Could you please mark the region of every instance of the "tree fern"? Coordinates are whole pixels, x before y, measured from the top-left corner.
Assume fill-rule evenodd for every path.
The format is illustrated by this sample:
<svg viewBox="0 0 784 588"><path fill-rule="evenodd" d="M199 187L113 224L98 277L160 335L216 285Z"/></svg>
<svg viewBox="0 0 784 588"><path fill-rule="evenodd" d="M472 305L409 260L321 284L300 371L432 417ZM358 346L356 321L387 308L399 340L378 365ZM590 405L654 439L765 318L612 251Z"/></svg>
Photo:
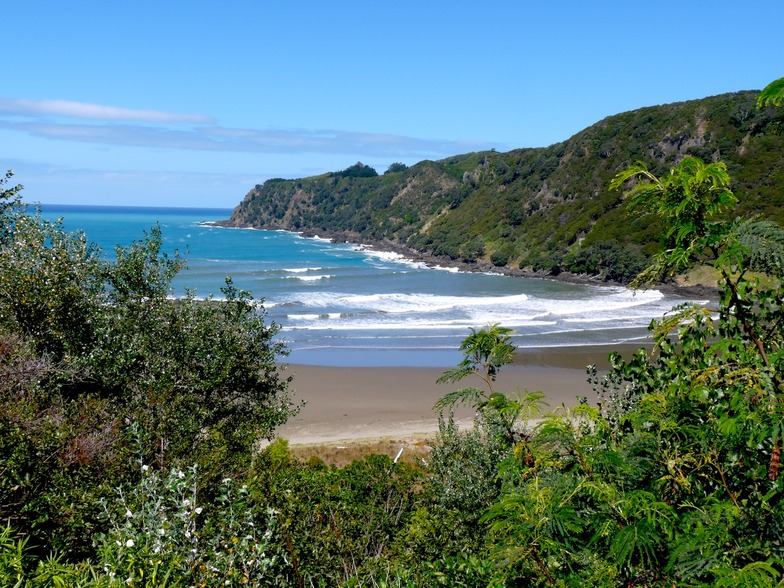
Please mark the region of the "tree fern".
<svg viewBox="0 0 784 588"><path fill-rule="evenodd" d="M757 561L750 563L739 569L733 569L717 571L717 580L713 585L717 588L773 588L781 585L778 580L780 574L772 564L766 561ZM782 562L775 562L780 565Z"/></svg>
<svg viewBox="0 0 784 588"><path fill-rule="evenodd" d="M745 268L751 271L765 273L772 276L779 277L784 276L784 229L769 221L754 220L739 223L734 232L738 245L742 247L745 260Z"/></svg>
<svg viewBox="0 0 784 588"><path fill-rule="evenodd" d="M761 107L769 105L780 106L784 103L784 78L780 78L767 85L760 93L757 100L757 106L761 108Z"/></svg>
<svg viewBox="0 0 784 588"><path fill-rule="evenodd" d="M434 410L442 413L448 409L461 404L475 407L479 405L486 396L480 389L473 387L465 387L445 394L434 404Z"/></svg>
<svg viewBox="0 0 784 588"><path fill-rule="evenodd" d="M511 362L515 352L515 347L510 341L513 330L509 328L503 327L496 323L480 329L471 329L471 334L462 341L460 348L465 357L458 366L445 372L437 381L441 383L453 383L473 374L479 376L486 384L490 393L494 392L493 385L499 368Z"/></svg>

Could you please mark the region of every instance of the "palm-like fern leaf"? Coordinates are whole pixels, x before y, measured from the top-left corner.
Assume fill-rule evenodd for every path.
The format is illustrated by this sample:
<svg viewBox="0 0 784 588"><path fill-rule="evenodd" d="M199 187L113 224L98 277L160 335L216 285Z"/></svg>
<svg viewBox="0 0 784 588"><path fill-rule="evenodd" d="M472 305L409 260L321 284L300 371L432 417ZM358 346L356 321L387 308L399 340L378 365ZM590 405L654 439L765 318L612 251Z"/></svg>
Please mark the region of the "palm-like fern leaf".
<svg viewBox="0 0 784 588"><path fill-rule="evenodd" d="M780 106L784 103L784 78L780 78L772 82L762 90L758 97L757 106L761 107L769 105Z"/></svg>
<svg viewBox="0 0 784 588"><path fill-rule="evenodd" d="M438 400L434 406L435 410L442 412L446 409L462 404L474 407L478 406L486 397L479 388L470 387L466 387L447 393Z"/></svg>
<svg viewBox="0 0 784 588"><path fill-rule="evenodd" d="M738 244L743 247L747 260L747 266L751 271L762 272L778 278L784 276L784 229L770 221L747 221L741 223L735 228L735 232Z"/></svg>

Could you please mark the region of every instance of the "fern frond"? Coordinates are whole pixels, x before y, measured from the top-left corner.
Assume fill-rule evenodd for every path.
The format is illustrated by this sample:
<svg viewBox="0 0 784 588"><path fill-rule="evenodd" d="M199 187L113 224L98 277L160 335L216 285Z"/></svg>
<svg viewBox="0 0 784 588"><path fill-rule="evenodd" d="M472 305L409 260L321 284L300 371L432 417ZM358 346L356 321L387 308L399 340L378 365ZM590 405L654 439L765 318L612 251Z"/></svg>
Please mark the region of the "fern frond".
<svg viewBox="0 0 784 588"><path fill-rule="evenodd" d="M748 564L739 570L716 570L716 575L719 576L714 586L718 588L757 588L774 587L778 585L777 581L780 574L770 562L757 561Z"/></svg>
<svg viewBox="0 0 784 588"><path fill-rule="evenodd" d="M457 366L444 372L436 381L438 383L453 383L460 380L469 375L475 373L475 368L469 361L465 360Z"/></svg>
<svg viewBox="0 0 784 588"><path fill-rule="evenodd" d="M619 567L630 567L636 564L640 565L644 568L652 568L656 563L656 554L662 540L645 518L632 525L625 526L617 532L610 543L610 556Z"/></svg>
<svg viewBox="0 0 784 588"><path fill-rule="evenodd" d="M649 288L661 282L670 272L667 255L666 253L659 253L653 256L651 265L638 274L636 278L631 282L630 286L636 290Z"/></svg>
<svg viewBox="0 0 784 588"><path fill-rule="evenodd" d="M519 408L517 415L519 419L526 421L541 415L544 408L549 407L549 404L544 400L545 396L544 392L540 391L532 391L526 390L520 398L515 401Z"/></svg>
<svg viewBox="0 0 784 588"><path fill-rule="evenodd" d="M658 182L657 178L651 173L643 162L639 161L615 175L610 184L610 190L618 190L627 180L637 176L641 176L649 180Z"/></svg>
<svg viewBox="0 0 784 588"><path fill-rule="evenodd" d="M654 255L651 265L640 273L629 285L634 289L645 289L653 286L673 276L679 271L685 269L690 266L692 259L693 248L690 243L688 247L676 247Z"/></svg>
<svg viewBox="0 0 784 588"><path fill-rule="evenodd" d="M714 330L710 310L704 306L692 302L688 302L677 306L672 309L672 314L666 315L662 320L657 323L652 331L652 335L657 346L674 330L680 325L689 322L704 320L710 330Z"/></svg>
<svg viewBox="0 0 784 588"><path fill-rule="evenodd" d="M475 407L482 402L485 398L484 394L479 389L472 387L466 387L447 393L438 400L434 406L434 410L441 412L458 404L462 404Z"/></svg>
<svg viewBox="0 0 784 588"><path fill-rule="evenodd" d="M734 229L738 244L743 247L748 258L747 267L752 271L764 273L777 277L784 277L784 229L773 222L767 221L748 221L740 224Z"/></svg>
<svg viewBox="0 0 784 588"><path fill-rule="evenodd" d="M760 108L768 105L781 106L784 102L784 78L780 78L772 82L762 90L758 96L757 103L757 107Z"/></svg>
<svg viewBox="0 0 784 588"><path fill-rule="evenodd" d="M730 176L725 162L716 162L705 165L700 159L685 158L684 163L687 161L693 162L693 166L689 171L692 175L695 184L710 183L714 201L712 205L713 210L708 212L708 217L713 213L721 212L724 209L735 204L738 200L728 188L731 182Z"/></svg>

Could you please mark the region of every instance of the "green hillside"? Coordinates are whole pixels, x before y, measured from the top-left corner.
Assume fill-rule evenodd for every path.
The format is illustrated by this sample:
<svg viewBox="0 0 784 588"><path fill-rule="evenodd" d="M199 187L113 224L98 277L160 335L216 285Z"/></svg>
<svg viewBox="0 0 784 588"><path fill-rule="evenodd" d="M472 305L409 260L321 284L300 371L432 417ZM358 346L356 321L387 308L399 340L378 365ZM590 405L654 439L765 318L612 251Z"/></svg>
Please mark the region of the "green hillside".
<svg viewBox="0 0 784 588"><path fill-rule="evenodd" d="M608 117L563 142L544 148L519 149L504 153L492 151L458 155L438 161L424 161L408 167L396 163L383 175L360 163L340 172L294 180L272 179L252 189L234 211L227 225L310 231L366 242L381 241L451 261L558 273L561 269L582 273L597 273L624 281L646 264L646 257L658 250L659 225L651 218L629 215L621 193L608 189L613 175L637 160L645 162L655 174L662 174L686 155L727 163L739 203L737 213L743 216L758 214L784 225L784 116L779 108L756 109L757 92L748 91L659 106L648 107Z"/></svg>

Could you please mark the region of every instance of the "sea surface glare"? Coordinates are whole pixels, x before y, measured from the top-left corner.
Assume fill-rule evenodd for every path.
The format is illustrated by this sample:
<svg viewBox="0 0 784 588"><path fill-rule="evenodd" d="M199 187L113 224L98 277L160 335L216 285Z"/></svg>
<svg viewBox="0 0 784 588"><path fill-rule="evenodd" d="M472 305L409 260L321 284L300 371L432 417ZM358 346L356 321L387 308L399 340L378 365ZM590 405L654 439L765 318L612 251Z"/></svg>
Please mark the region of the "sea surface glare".
<svg viewBox="0 0 784 588"><path fill-rule="evenodd" d="M173 295L182 295L190 288L198 297L219 296L226 277L231 276L235 286L263 299L269 318L282 326L280 336L291 350L287 363L341 366L454 366L462 357L457 347L470 330L495 322L515 330L513 341L519 348L613 344L645 340L650 319L660 318L682 299L653 290L634 292L625 288L568 284L551 280L518 278L491 274L457 272L446 268L430 268L393 254L317 238L304 238L292 232L219 228L208 223L230 217L231 210L42 205L45 218L62 218L66 230L83 229L89 240L98 244L107 258L114 259L114 247L138 241L158 223L162 229L166 252L177 250L187 261L187 269L175 278Z"/></svg>

